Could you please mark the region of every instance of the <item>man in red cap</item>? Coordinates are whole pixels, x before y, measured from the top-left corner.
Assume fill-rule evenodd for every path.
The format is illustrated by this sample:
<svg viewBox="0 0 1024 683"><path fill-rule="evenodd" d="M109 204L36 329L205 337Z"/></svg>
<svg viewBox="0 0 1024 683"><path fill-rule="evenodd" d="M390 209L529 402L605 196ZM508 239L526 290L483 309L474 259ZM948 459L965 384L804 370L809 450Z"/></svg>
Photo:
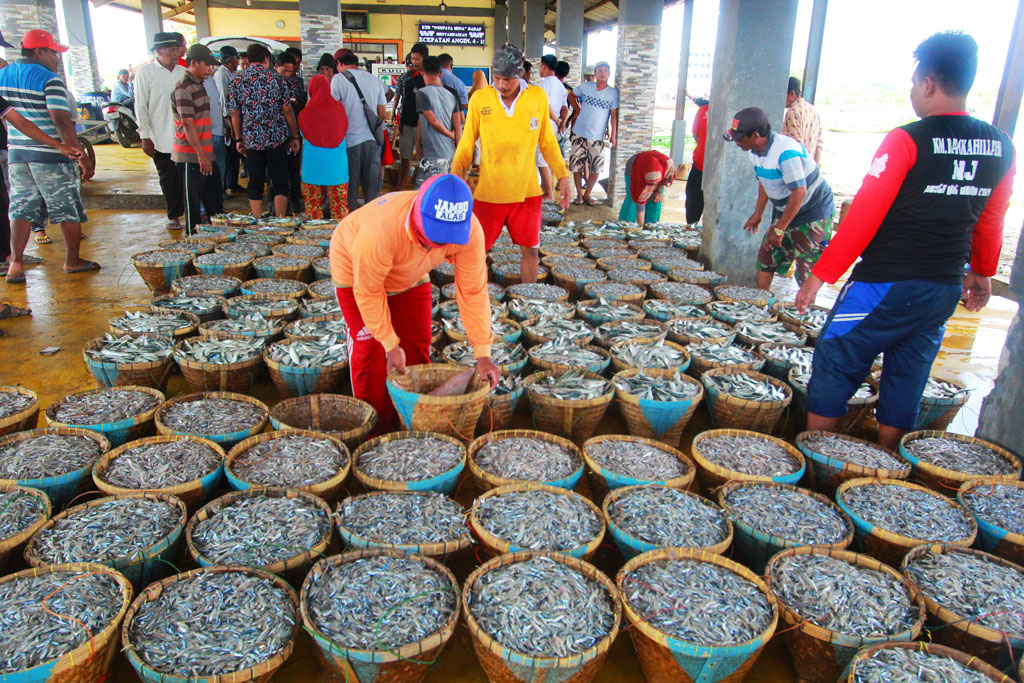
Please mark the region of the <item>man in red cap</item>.
<svg viewBox="0 0 1024 683"><path fill-rule="evenodd" d="M100 269L98 264L80 258L81 223L87 219L80 193L80 178L90 178L95 170L87 156L81 155L77 162L46 144L16 130L9 133L9 167L11 190L9 215L11 219L12 239L11 260L6 279L8 283L25 283L23 255L32 222L42 223L47 212L51 221L61 223L66 248L65 272L72 273ZM73 151L81 153L71 114L66 87L57 74L63 52L69 49L56 42L51 34L42 30L29 30L22 41L22 58L0 71L0 96L10 101L16 111L51 137L58 139Z"/></svg>
<svg viewBox="0 0 1024 683"><path fill-rule="evenodd" d="M331 271L339 303L349 330L348 342L353 395L371 404L378 412L377 434L393 429L395 413L386 388L386 375L392 371L405 372L407 365L429 363L432 304L428 273L446 259L454 263L457 305L475 356L477 375L496 386L501 373L491 359L492 331L483 230L472 212L473 199L469 187L458 177L448 174L431 177L417 192L408 191L388 193L346 216L333 233L330 248Z"/></svg>

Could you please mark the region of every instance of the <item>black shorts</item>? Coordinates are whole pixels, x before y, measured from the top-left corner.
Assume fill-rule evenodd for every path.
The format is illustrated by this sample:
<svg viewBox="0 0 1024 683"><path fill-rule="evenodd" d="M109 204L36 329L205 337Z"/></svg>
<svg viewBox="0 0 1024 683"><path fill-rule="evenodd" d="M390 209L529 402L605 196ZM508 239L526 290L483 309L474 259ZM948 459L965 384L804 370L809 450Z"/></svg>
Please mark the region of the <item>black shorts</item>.
<svg viewBox="0 0 1024 683"><path fill-rule="evenodd" d="M271 196L288 196L289 178L287 153L288 149L287 140L276 147L263 150L258 150L246 148L246 167L248 175L248 199L253 200L262 200L264 187L268 176L271 184Z"/></svg>

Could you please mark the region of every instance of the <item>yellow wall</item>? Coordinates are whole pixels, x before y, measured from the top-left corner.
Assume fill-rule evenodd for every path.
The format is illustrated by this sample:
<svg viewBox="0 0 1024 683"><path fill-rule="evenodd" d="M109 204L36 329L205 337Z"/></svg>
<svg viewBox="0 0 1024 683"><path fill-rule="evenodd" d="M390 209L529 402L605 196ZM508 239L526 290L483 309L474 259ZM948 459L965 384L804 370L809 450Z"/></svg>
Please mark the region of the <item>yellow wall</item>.
<svg viewBox="0 0 1024 683"><path fill-rule="evenodd" d="M298 42L300 34L299 11L260 10L235 8L209 8L209 15L211 36L235 35L273 38L281 41ZM284 23L284 27L279 29L275 23L280 20Z"/></svg>

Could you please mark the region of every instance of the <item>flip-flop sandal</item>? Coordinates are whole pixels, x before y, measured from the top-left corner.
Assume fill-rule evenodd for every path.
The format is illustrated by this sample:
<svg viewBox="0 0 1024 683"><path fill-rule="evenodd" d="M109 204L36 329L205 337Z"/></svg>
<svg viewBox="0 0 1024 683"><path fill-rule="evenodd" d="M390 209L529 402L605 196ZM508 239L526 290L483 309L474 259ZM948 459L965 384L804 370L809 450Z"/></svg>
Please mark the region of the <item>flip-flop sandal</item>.
<svg viewBox="0 0 1024 683"><path fill-rule="evenodd" d="M166 225L166 229L171 230L181 230L182 228L181 224L177 221L168 221Z"/></svg>
<svg viewBox="0 0 1024 683"><path fill-rule="evenodd" d="M71 274L78 273L95 270L100 270L101 266L97 263L93 261L86 261L86 267L77 268L70 270L65 270L66 274Z"/></svg>
<svg viewBox="0 0 1024 683"><path fill-rule="evenodd" d="M583 205L584 203L582 199L576 199L572 201L572 204L575 205L580 206L578 205Z"/></svg>
<svg viewBox="0 0 1024 683"><path fill-rule="evenodd" d="M43 258L33 255L27 254L23 254L22 258L22 262L27 265L31 265L43 263Z"/></svg>
<svg viewBox="0 0 1024 683"><path fill-rule="evenodd" d="M52 239L44 233L42 234L38 235L34 238L35 244L43 245L52 244Z"/></svg>
<svg viewBox="0 0 1024 683"><path fill-rule="evenodd" d="M25 284L26 280L25 275L23 274L20 276L13 276L7 275L5 279L7 284Z"/></svg>
<svg viewBox="0 0 1024 683"><path fill-rule="evenodd" d="M0 319L29 315L31 313L30 309L18 307L5 303L0 303Z"/></svg>
<svg viewBox="0 0 1024 683"><path fill-rule="evenodd" d="M589 200L584 200L583 203L584 203L588 206L589 206L593 207L597 205L597 201L591 199Z"/></svg>

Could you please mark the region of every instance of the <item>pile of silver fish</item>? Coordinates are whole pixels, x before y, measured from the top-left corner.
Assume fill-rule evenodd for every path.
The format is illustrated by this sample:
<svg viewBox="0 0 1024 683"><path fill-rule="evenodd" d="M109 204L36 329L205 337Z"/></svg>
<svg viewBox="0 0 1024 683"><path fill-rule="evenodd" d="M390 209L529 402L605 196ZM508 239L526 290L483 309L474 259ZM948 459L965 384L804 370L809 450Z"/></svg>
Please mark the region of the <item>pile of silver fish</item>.
<svg viewBox="0 0 1024 683"><path fill-rule="evenodd" d="M577 570L547 557L539 557L493 569L478 578L467 600L469 609L481 628L501 645L528 656L567 657L581 653L595 646L610 633L614 625L614 610L611 597L603 585L585 576Z"/></svg>
<svg viewBox="0 0 1024 683"><path fill-rule="evenodd" d="M200 337L185 340L179 349L175 349L175 359L179 361L186 361L222 365L244 362L261 356L263 348L263 340L259 338L247 339L224 339L204 338Z"/></svg>
<svg viewBox="0 0 1024 683"><path fill-rule="evenodd" d="M250 225L255 223L256 219L251 214L231 213L220 213L211 217L214 224L222 223L226 224L245 225Z"/></svg>
<svg viewBox="0 0 1024 683"><path fill-rule="evenodd" d="M850 440L837 435L831 435L823 433L801 439L801 445L814 452L839 461L874 469L901 470L907 468L907 463L881 448L870 443Z"/></svg>
<svg viewBox="0 0 1024 683"><path fill-rule="evenodd" d="M329 256L325 256L321 258L317 258L312 261L312 265L315 270L318 270L328 272L330 271L330 260Z"/></svg>
<svg viewBox="0 0 1024 683"><path fill-rule="evenodd" d="M285 244L277 246L273 249L273 253L285 256L301 258L308 260L319 258L324 256L324 249L316 245L296 244Z"/></svg>
<svg viewBox="0 0 1024 683"><path fill-rule="evenodd" d="M712 315L718 314L718 316L731 320L740 321L768 321L773 315L766 306L760 306L750 303L742 301L735 301L729 302L719 301L715 301L708 304L708 308Z"/></svg>
<svg viewBox="0 0 1024 683"><path fill-rule="evenodd" d="M925 398L937 399L950 401L960 399L969 393L968 389L960 387L949 382L943 381L933 377L929 377L926 384L922 397Z"/></svg>
<svg viewBox="0 0 1024 683"><path fill-rule="evenodd" d="M567 495L538 489L522 491L512 491L479 499L474 506L475 516L481 526L493 535L519 549L558 551L569 551L586 545L595 539L602 530L603 523L599 516L579 497L574 494Z"/></svg>
<svg viewBox="0 0 1024 683"><path fill-rule="evenodd" d="M313 295L325 298L336 298L336 288L332 280L328 279L324 279L322 280L317 280L308 286L308 290L311 295Z"/></svg>
<svg viewBox="0 0 1024 683"><path fill-rule="evenodd" d="M694 560L660 560L649 563L626 574L621 584L624 599L651 626L676 639L705 646L723 646L746 642L762 634L772 621L773 611L764 594L755 583L723 567Z"/></svg>
<svg viewBox="0 0 1024 683"><path fill-rule="evenodd" d="M259 315L263 317L286 314L286 311L293 310L296 306L295 300L288 298L277 299L261 298L239 298L228 302L225 307L225 313L231 318L247 318L254 315Z"/></svg>
<svg viewBox="0 0 1024 683"><path fill-rule="evenodd" d="M751 302L755 302L774 299L774 295L768 290L750 287L740 286L721 286L716 289L716 295L720 298L727 298L736 301Z"/></svg>
<svg viewBox="0 0 1024 683"><path fill-rule="evenodd" d="M670 480L687 474L689 466L669 451L651 444L631 439L608 439L591 444L586 447L586 454L601 467L623 477L628 477L643 482L658 482Z"/></svg>
<svg viewBox="0 0 1024 683"><path fill-rule="evenodd" d="M271 254L271 248L265 244L259 242L248 240L232 242L224 243L217 245L215 253L228 253L242 255L248 260Z"/></svg>
<svg viewBox="0 0 1024 683"><path fill-rule="evenodd" d="M811 376L810 372L804 373L798 371L791 376L790 383L794 388L806 393ZM866 399L875 395L875 390L868 382L863 382L851 398L851 400L858 399Z"/></svg>
<svg viewBox="0 0 1024 683"><path fill-rule="evenodd" d="M554 244L548 243L545 247L545 251L550 254L556 255L577 256L585 256L585 250L577 246L566 244Z"/></svg>
<svg viewBox="0 0 1024 683"><path fill-rule="evenodd" d="M301 307L301 313L302 317L313 317L331 314L341 314L340 306L336 298L332 297L331 298L315 299L303 301Z"/></svg>
<svg viewBox="0 0 1024 683"><path fill-rule="evenodd" d="M616 282L610 282L606 283L596 283L587 286L587 293L595 298L600 299L615 300L638 297L643 295L643 289L635 285Z"/></svg>
<svg viewBox="0 0 1024 683"><path fill-rule="evenodd" d="M522 387L522 378L514 374L504 373L492 393L495 396L500 396L518 392Z"/></svg>
<svg viewBox="0 0 1024 683"><path fill-rule="evenodd" d="M608 505L608 514L612 523L625 533L644 542L658 546L703 548L719 544L728 537L729 531L727 521L721 510L705 499L676 489L654 485L636 487Z"/></svg>
<svg viewBox="0 0 1024 683"><path fill-rule="evenodd" d="M557 301L523 298L512 298L508 304L508 311L518 319L523 320L534 317L572 317L575 311L575 306L567 301Z"/></svg>
<svg viewBox="0 0 1024 683"><path fill-rule="evenodd" d="M516 331L516 329L509 321L494 317L492 317L491 324L491 331L495 338L501 338ZM460 315L452 318L446 318L442 320L444 327L448 330L460 335L466 335L466 331ZM564 320L559 318L552 319L553 320Z"/></svg>
<svg viewBox="0 0 1024 683"><path fill-rule="evenodd" d="M788 318L798 321L801 326L810 333L817 333L823 328L830 311L817 308L809 308L804 314L800 314L797 310L794 304L787 304L780 307L780 312Z"/></svg>
<svg viewBox="0 0 1024 683"><path fill-rule="evenodd" d="M566 300L568 292L563 288L557 286L538 283L521 283L506 288L506 295L512 298L520 298L546 300L550 301L555 300Z"/></svg>
<svg viewBox="0 0 1024 683"><path fill-rule="evenodd" d="M197 254L202 251L209 251L215 244L201 239L194 241L182 240L162 242L160 249L164 251L183 251Z"/></svg>
<svg viewBox="0 0 1024 683"><path fill-rule="evenodd" d="M718 324L699 319L677 319L669 321L667 329L670 333L684 336L695 339L721 339L729 337L734 332L722 324ZM726 354L737 359L735 362L751 362L738 360L746 357L742 348L733 345L707 344L703 342L693 342L692 346L688 347L692 355L697 351L702 352L698 355L705 353L713 355ZM726 349L734 349L737 351L726 351Z"/></svg>
<svg viewBox="0 0 1024 683"><path fill-rule="evenodd" d="M491 360L500 367L521 363L526 357L526 352L520 343L511 344L503 342L495 342L491 348ZM443 349L443 356L448 362L463 365L475 365L474 349L470 343L467 341L450 344Z"/></svg>
<svg viewBox="0 0 1024 683"><path fill-rule="evenodd" d="M0 420L14 415L30 408L37 401L30 395L12 391L0 391Z"/></svg>
<svg viewBox="0 0 1024 683"><path fill-rule="evenodd" d="M114 328L125 333L148 333L168 337L173 336L175 332L184 328L191 327L193 322L176 312L162 312L158 313L143 311L137 312L126 312L123 317L110 319L108 323Z"/></svg>
<svg viewBox="0 0 1024 683"><path fill-rule="evenodd" d="M23 531L36 522L45 514L45 508L43 500L39 497L16 489L6 491L0 491L0 540L7 539Z"/></svg>
<svg viewBox="0 0 1024 683"><path fill-rule="evenodd" d="M126 633L127 639L145 664L160 672L186 677L215 676L249 669L273 657L281 651L292 638L297 616L295 605L287 592L268 579L238 571L221 573L205 572L166 585L159 597L140 606Z"/></svg>
<svg viewBox="0 0 1024 683"><path fill-rule="evenodd" d="M267 354L268 360L290 367L327 367L348 362L348 347L345 341L333 335L309 340L292 340L286 343L282 342L273 343L268 348Z"/></svg>
<svg viewBox="0 0 1024 683"><path fill-rule="evenodd" d="M265 567L306 552L324 540L331 527L331 516L312 501L300 496L292 497L258 494L235 501L214 511L210 517L195 524L191 536L193 544L203 558L214 564Z"/></svg>
<svg viewBox="0 0 1024 683"><path fill-rule="evenodd" d="M22 481L54 477L73 472L89 466L102 455L100 445L94 440L84 436L72 435L44 434L0 446L0 479L8 479Z"/></svg>
<svg viewBox="0 0 1024 683"><path fill-rule="evenodd" d="M711 298L709 292L705 289L697 285L677 282L661 282L653 284L650 288L652 292L664 297L669 301L682 303L695 304L707 302ZM702 309L696 309L700 311L699 315L706 314Z"/></svg>
<svg viewBox="0 0 1024 683"><path fill-rule="evenodd" d="M606 279L607 275L602 271L595 267L562 265L557 267L556 277L572 280L579 282L598 282Z"/></svg>
<svg viewBox="0 0 1024 683"><path fill-rule="evenodd" d="M700 388L695 382L684 380L678 371L671 375L654 377L647 374L642 370L630 377L619 376L614 379L615 386L619 389L640 399L658 401L681 401L693 398L699 392Z"/></svg>
<svg viewBox="0 0 1024 683"><path fill-rule="evenodd" d="M692 357L696 357L708 362L723 365L744 365L754 363L758 360L756 356L742 347L731 344L727 345L709 342L701 342L688 344L687 349Z"/></svg>
<svg viewBox="0 0 1024 683"><path fill-rule="evenodd" d="M347 326L344 319L333 319L312 321L308 320L299 320L290 324L286 331L291 334L303 337L324 337L333 336L340 341L347 339Z"/></svg>
<svg viewBox="0 0 1024 683"><path fill-rule="evenodd" d="M710 282L724 282L727 277L714 271L681 269L685 271L685 275L687 279ZM673 274L678 277L680 272L677 268Z"/></svg>
<svg viewBox="0 0 1024 683"><path fill-rule="evenodd" d="M547 482L564 479L579 470L582 464L578 456L558 444L529 437L512 437L488 441L474 455L474 462L483 470L495 476L514 481Z"/></svg>
<svg viewBox="0 0 1024 683"><path fill-rule="evenodd" d="M602 378L593 378L585 376L582 370L574 370L561 375L549 375L539 379L529 387L529 393L562 400L587 400L597 398L609 392L609 382Z"/></svg>
<svg viewBox="0 0 1024 683"><path fill-rule="evenodd" d="M992 679L986 675L968 668L950 657L936 653L897 647L879 649L868 659L858 662L852 683L917 683L921 681L946 681L960 683L991 683Z"/></svg>
<svg viewBox="0 0 1024 683"><path fill-rule="evenodd" d="M262 234L249 233L240 235L236 238L236 242L247 242L271 246L285 243L285 237L279 235L268 233Z"/></svg>
<svg viewBox="0 0 1024 683"><path fill-rule="evenodd" d="M348 465L348 456L339 446L329 439L297 435L284 435L257 443L238 455L232 462L231 470L234 475L251 484L291 488L300 488L324 482L334 477Z"/></svg>
<svg viewBox="0 0 1024 683"><path fill-rule="evenodd" d="M623 267L629 267L642 269L646 266L651 265L635 256L610 256L602 258L602 262L601 266L610 270ZM593 264L594 260L589 262Z"/></svg>
<svg viewBox="0 0 1024 683"><path fill-rule="evenodd" d="M211 253L202 255L195 257L193 263L198 266L224 266L241 264L251 260L252 254L247 252L233 251L216 251Z"/></svg>
<svg viewBox="0 0 1024 683"><path fill-rule="evenodd" d="M157 442L137 445L124 451L109 463L106 471L98 475L109 484L129 489L152 490L171 487L200 479L217 470L222 460L220 455L207 445L188 439L177 439L169 442Z"/></svg>
<svg viewBox="0 0 1024 683"><path fill-rule="evenodd" d="M521 251L506 251L504 252L493 252L489 253L492 264L503 264L512 263L519 264L522 259ZM453 263L450 267L444 267L447 262L443 262L436 270L440 273L450 275L454 275L454 267ZM559 257L561 258L572 259L578 257Z"/></svg>
<svg viewBox="0 0 1024 683"><path fill-rule="evenodd" d="M939 436L909 440L904 443L904 447L910 455L920 460L942 468L975 475L1003 475L1012 474L1017 471L1012 463L990 448L980 443L968 442L949 437Z"/></svg>
<svg viewBox="0 0 1024 683"><path fill-rule="evenodd" d="M324 249L323 242L325 241L329 242L333 234L333 228L326 228L318 228L304 229L298 233L293 233L293 237L305 241L317 240L320 243L317 245Z"/></svg>
<svg viewBox="0 0 1024 683"><path fill-rule="evenodd" d="M630 320L625 320L604 323L597 327L595 331L596 338L609 346L613 345L619 342L637 339L644 339L657 338L664 335L665 331L661 326L650 322L638 322Z"/></svg>
<svg viewBox="0 0 1024 683"><path fill-rule="evenodd" d="M1024 534L1024 488L1007 484L993 483L978 486L968 491L963 492L962 496L965 506L979 518L990 524L1013 533Z"/></svg>
<svg viewBox="0 0 1024 683"><path fill-rule="evenodd" d="M631 242L631 246L639 246L637 254L640 258L650 261L655 261L665 259L687 259L685 250L669 246L640 246L635 240ZM666 245L670 244L668 240L661 241L661 244ZM651 241L644 241L649 244ZM696 264L698 268L700 264Z"/></svg>
<svg viewBox="0 0 1024 683"><path fill-rule="evenodd" d="M450 299L440 303L439 307L442 319L457 319L461 318L461 313L458 307L458 301L454 299ZM508 307L504 303L492 301L490 305L492 319L504 317L508 314ZM555 304L562 304L562 309L566 304L563 302L555 302L539 301L545 307L550 307L554 310L559 310Z"/></svg>
<svg viewBox="0 0 1024 683"><path fill-rule="evenodd" d="M736 332L750 338L755 342L782 343L797 345L801 345L804 340L800 335L787 328L784 323L776 322L759 322L747 320L736 324Z"/></svg>
<svg viewBox="0 0 1024 683"><path fill-rule="evenodd" d="M160 419L164 426L177 433L192 434L200 436L232 434L250 430L262 422L266 415L265 408L245 401L227 398L205 398L197 400L178 402L166 407L161 414Z"/></svg>
<svg viewBox="0 0 1024 683"><path fill-rule="evenodd" d="M460 463L464 455L464 451L454 444L432 437L407 437L388 440L360 454L356 466L360 472L373 478L391 481L422 481L449 471Z"/></svg>
<svg viewBox="0 0 1024 683"><path fill-rule="evenodd" d="M792 474L800 470L800 463L790 452L777 442L757 436L722 434L701 439L695 450L706 459L725 469L753 476L776 477Z"/></svg>
<svg viewBox="0 0 1024 683"><path fill-rule="evenodd" d="M155 265L168 264L178 264L189 260L194 256L193 252L176 250L160 249L136 254L131 257L133 261Z"/></svg>
<svg viewBox="0 0 1024 683"><path fill-rule="evenodd" d="M260 278L253 280L247 281L245 288L248 292L259 294L294 294L299 290L305 289L304 285L294 280L269 278Z"/></svg>
<svg viewBox="0 0 1024 683"><path fill-rule="evenodd" d="M664 281L668 278L660 273L650 270L626 267L621 267L608 271L607 276L611 282L620 283L648 283L653 282Z"/></svg>
<svg viewBox="0 0 1024 683"><path fill-rule="evenodd" d="M629 342L621 343L614 347L611 352L613 356L631 368L676 369L685 364L689 359L685 351L666 345L663 338L657 342L653 343Z"/></svg>
<svg viewBox="0 0 1024 683"><path fill-rule="evenodd" d="M802 489L788 489L754 483L729 491L724 501L724 506L731 516L766 534L802 545L829 545L842 541L852 530L849 524L834 504L824 502Z"/></svg>
<svg viewBox="0 0 1024 683"><path fill-rule="evenodd" d="M108 498L96 505L80 506L71 514L35 535L32 541L34 552L44 563L91 562L108 563L114 560L129 559L143 559L145 550L168 536L182 521L182 513L174 504L161 500L128 497L124 498Z"/></svg>
<svg viewBox="0 0 1024 683"><path fill-rule="evenodd" d="M798 367L801 374L810 374L814 352L812 348L780 344L762 346L760 350L766 357L786 366L787 368Z"/></svg>
<svg viewBox="0 0 1024 683"><path fill-rule="evenodd" d="M960 617L966 617L981 625L1011 634L1017 639L1024 634L1024 572L1016 565L1002 564L991 556L947 548L947 553L928 552L915 558L907 563L906 572L914 584L928 597Z"/></svg>
<svg viewBox="0 0 1024 683"><path fill-rule="evenodd" d="M661 320L670 320L678 318L698 318L706 316L707 312L698 306L690 304L683 304L663 299L650 299L643 302L643 310L652 317Z"/></svg>
<svg viewBox="0 0 1024 683"><path fill-rule="evenodd" d="M280 333L280 324L266 318L257 312L243 314L238 318L231 318L212 321L207 324L205 329L212 332L220 332L247 336L247 337L270 336Z"/></svg>
<svg viewBox="0 0 1024 683"><path fill-rule="evenodd" d="M235 291L239 286L239 280L235 278L212 275L196 275L176 279L171 287L177 293L217 293Z"/></svg>
<svg viewBox="0 0 1024 683"><path fill-rule="evenodd" d="M378 651L391 650L420 641L439 632L448 622L458 605L458 592L449 578L438 570L412 559L373 556L360 558L326 567L307 584L305 603L311 620L317 628L332 641L344 647Z"/></svg>
<svg viewBox="0 0 1024 683"><path fill-rule="evenodd" d="M576 319L567 319L556 317L544 317L529 325L525 325L532 333L543 339L552 341L556 340L564 342L576 342L582 340L588 340L594 336L594 330L584 321Z"/></svg>
<svg viewBox="0 0 1024 683"><path fill-rule="evenodd" d="M123 601L120 587L111 574L63 571L26 577L0 583L0 675L14 674L11 679L19 678L18 673L61 657L90 641L90 634L97 635L117 617Z"/></svg>
<svg viewBox="0 0 1024 683"><path fill-rule="evenodd" d="M174 310L179 310L196 314L201 316L205 316L210 314L214 311L221 308L222 302L216 295L198 295L194 296L180 295L172 295L167 298L152 302L152 306L163 309Z"/></svg>
<svg viewBox="0 0 1024 683"><path fill-rule="evenodd" d="M591 319L596 319L601 322L621 321L637 317L637 311L629 306L625 303L605 300L607 299L599 298L586 303L582 302L577 305L577 308L581 314Z"/></svg>
<svg viewBox="0 0 1024 683"><path fill-rule="evenodd" d="M345 499L338 506L336 517L338 527L366 540L389 545L418 545L467 541L471 535L465 523L466 511L456 502L443 494L426 491L413 492L389 492L361 495Z"/></svg>
<svg viewBox="0 0 1024 683"><path fill-rule="evenodd" d="M700 270L703 265L684 256L676 256L667 258L660 258L652 260L653 267L660 272L668 272L671 270ZM707 293L709 299L711 294Z"/></svg>
<svg viewBox="0 0 1024 683"><path fill-rule="evenodd" d="M867 484L849 488L839 493L839 498L852 514L874 526L902 536L927 542L945 542L960 541L970 536L974 530L969 514L938 493L894 484Z"/></svg>
<svg viewBox="0 0 1024 683"><path fill-rule="evenodd" d="M53 414L53 420L70 425L93 425L111 423L136 417L157 407L160 403L159 397L143 391L120 388L110 388L96 392L70 395L61 400Z"/></svg>
<svg viewBox="0 0 1024 683"><path fill-rule="evenodd" d="M532 359L574 368L587 368L607 362L606 357L596 351L558 339L537 344L529 350L529 355Z"/></svg>
<svg viewBox="0 0 1024 683"><path fill-rule="evenodd" d="M773 567L771 585L778 598L801 617L825 629L843 634L868 638L884 638L905 632L912 628L919 615L908 589L901 580L887 573L821 554L808 553L783 557Z"/></svg>
<svg viewBox="0 0 1024 683"><path fill-rule="evenodd" d="M173 342L166 338L146 336L135 337L129 336L115 336L107 333L100 344L84 351L87 357L96 362L109 363L120 365L142 363L148 363L164 361L174 353L175 349Z"/></svg>
<svg viewBox="0 0 1024 683"><path fill-rule="evenodd" d="M787 393L785 389L768 381L758 379L751 375L743 372L734 372L711 375L706 373L702 378L709 390L713 388L717 391L739 399L757 402L769 402L785 400Z"/></svg>

